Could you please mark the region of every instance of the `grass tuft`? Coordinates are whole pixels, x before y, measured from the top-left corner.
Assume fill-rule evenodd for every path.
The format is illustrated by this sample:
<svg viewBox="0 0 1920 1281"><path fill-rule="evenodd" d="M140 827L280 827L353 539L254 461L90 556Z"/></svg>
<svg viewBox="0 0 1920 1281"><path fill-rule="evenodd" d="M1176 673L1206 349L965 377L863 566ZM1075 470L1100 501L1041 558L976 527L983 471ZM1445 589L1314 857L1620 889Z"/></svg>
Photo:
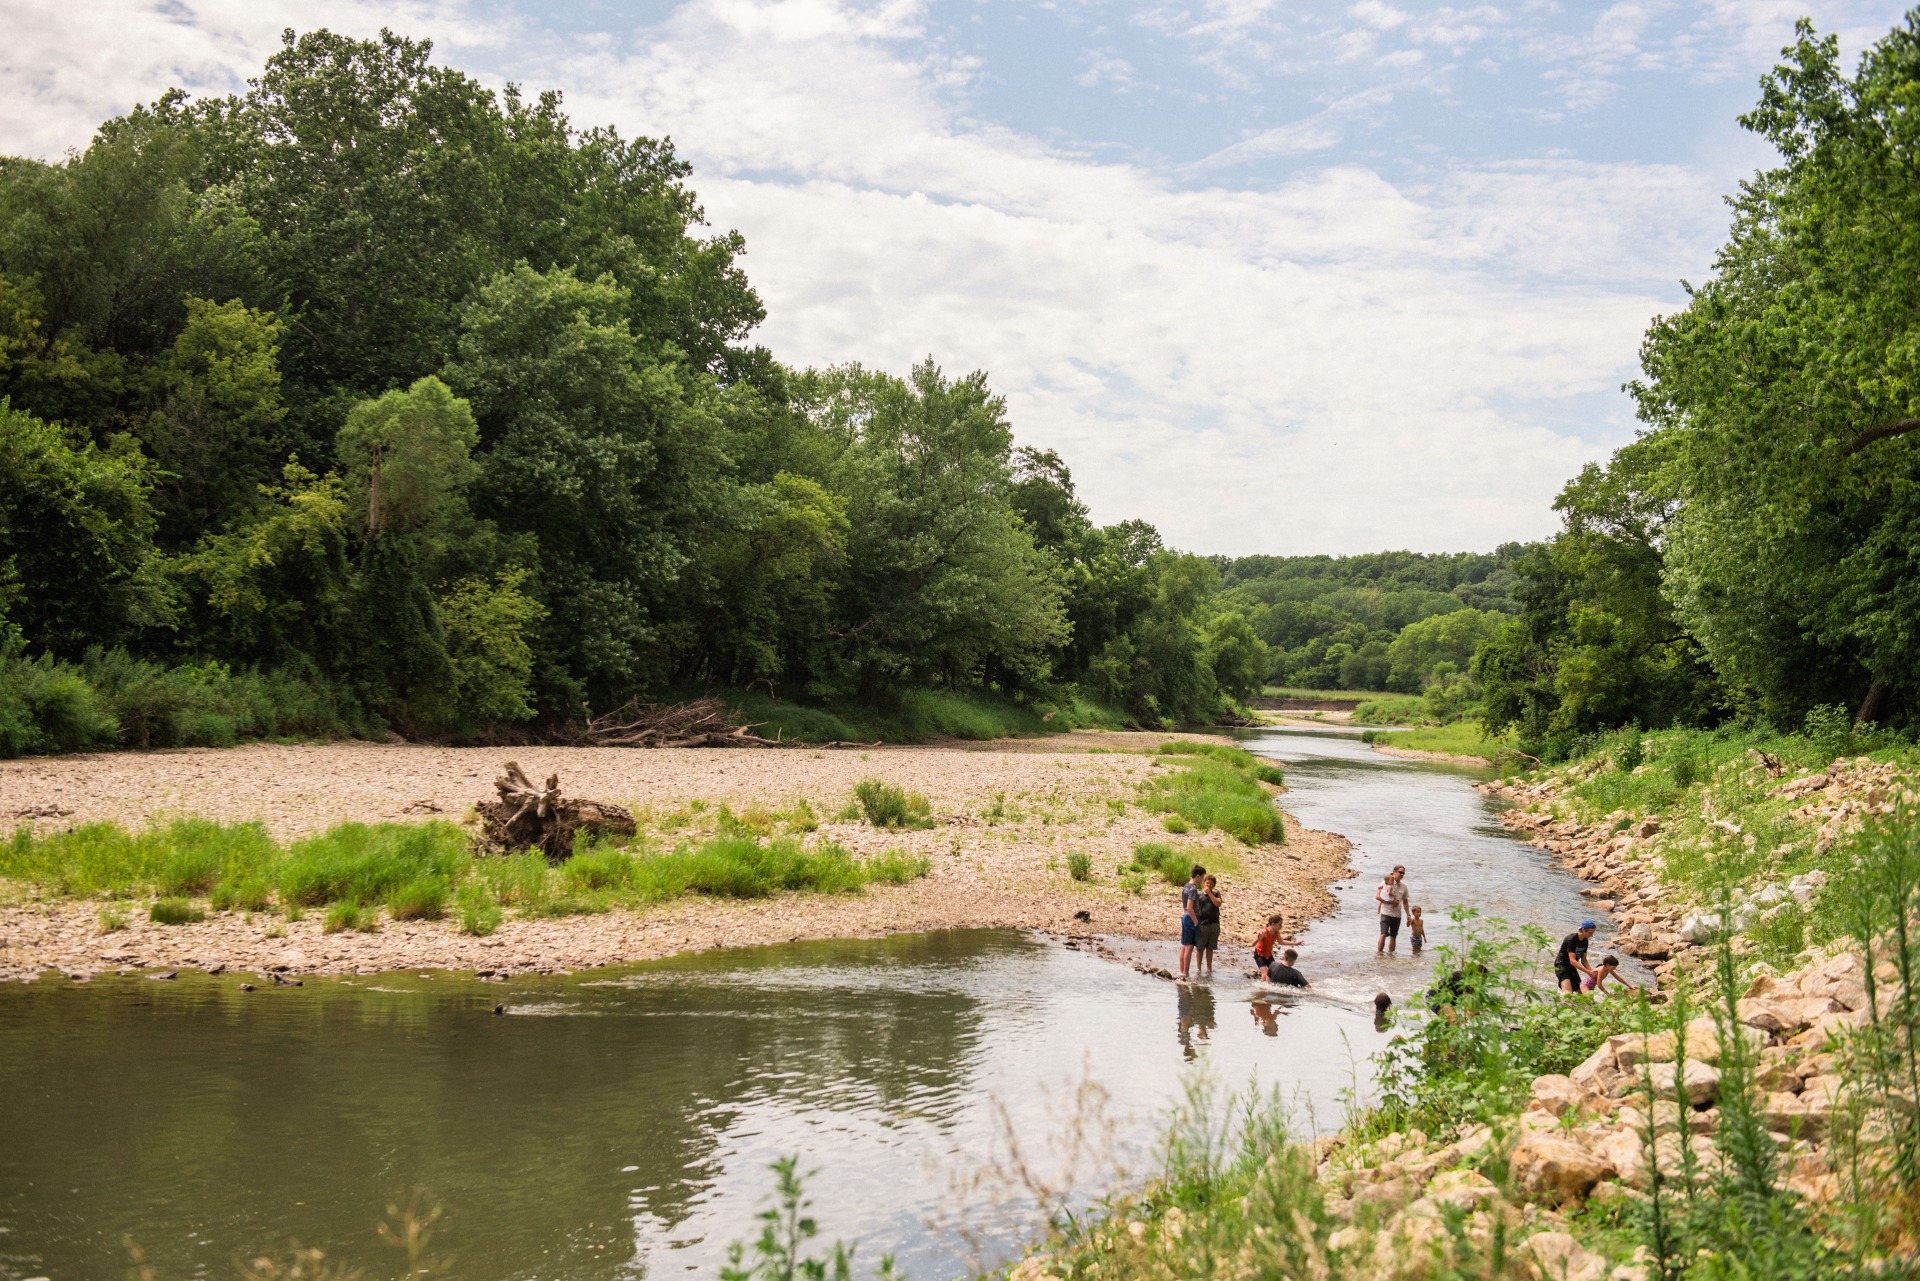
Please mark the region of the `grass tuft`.
<svg viewBox="0 0 1920 1281"><path fill-rule="evenodd" d="M856 800L867 821L873 826L883 828L926 828L932 826L930 804L924 796L915 792L906 792L877 778L869 778L858 783L854 789Z"/></svg>
<svg viewBox="0 0 1920 1281"><path fill-rule="evenodd" d="M172 926L197 923L206 919L205 911L183 898L171 897L155 900L149 911L149 919L156 924Z"/></svg>

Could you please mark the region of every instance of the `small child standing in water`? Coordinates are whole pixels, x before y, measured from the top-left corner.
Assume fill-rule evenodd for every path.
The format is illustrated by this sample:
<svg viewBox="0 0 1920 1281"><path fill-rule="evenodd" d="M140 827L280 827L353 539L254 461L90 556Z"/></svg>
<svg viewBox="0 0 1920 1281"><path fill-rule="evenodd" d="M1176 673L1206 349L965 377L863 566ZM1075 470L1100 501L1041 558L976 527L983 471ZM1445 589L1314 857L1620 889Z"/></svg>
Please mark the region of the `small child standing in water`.
<svg viewBox="0 0 1920 1281"><path fill-rule="evenodd" d="M1411 905L1408 910L1408 927L1412 954L1417 956L1421 953L1426 939L1421 907Z"/></svg>

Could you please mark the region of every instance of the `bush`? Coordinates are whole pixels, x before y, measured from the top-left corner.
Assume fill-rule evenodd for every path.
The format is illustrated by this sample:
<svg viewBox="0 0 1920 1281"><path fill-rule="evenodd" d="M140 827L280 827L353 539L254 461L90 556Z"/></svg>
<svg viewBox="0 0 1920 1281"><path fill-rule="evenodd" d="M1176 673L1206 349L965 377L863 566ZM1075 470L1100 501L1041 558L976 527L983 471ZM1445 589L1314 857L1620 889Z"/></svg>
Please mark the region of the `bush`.
<svg viewBox="0 0 1920 1281"><path fill-rule="evenodd" d="M205 920L205 911L180 897L157 899L150 908L149 919L154 923L171 926L197 923Z"/></svg>
<svg viewBox="0 0 1920 1281"><path fill-rule="evenodd" d="M1085 882L1090 880L1092 867L1091 856L1084 852L1076 851L1067 854L1067 866L1069 875L1074 881Z"/></svg>
<svg viewBox="0 0 1920 1281"><path fill-rule="evenodd" d="M475 878L462 884L455 896L454 905L458 928L461 933L479 937L491 935L498 929L502 919L502 910L485 884Z"/></svg>
<svg viewBox="0 0 1920 1281"><path fill-rule="evenodd" d="M1192 830L1191 826L1184 818L1177 814L1171 813L1165 816L1162 821L1163 829L1172 834L1186 834Z"/></svg>
<svg viewBox="0 0 1920 1281"><path fill-rule="evenodd" d="M0 630L0 756L11 757L35 753L76 751L114 745L119 725L97 693L73 667L44 654L37 659L27 658L25 641L16 629Z"/></svg>
<svg viewBox="0 0 1920 1281"><path fill-rule="evenodd" d="M877 778L868 778L855 786L856 800L869 823L878 828L931 828L930 806L925 797L917 793L908 793Z"/></svg>

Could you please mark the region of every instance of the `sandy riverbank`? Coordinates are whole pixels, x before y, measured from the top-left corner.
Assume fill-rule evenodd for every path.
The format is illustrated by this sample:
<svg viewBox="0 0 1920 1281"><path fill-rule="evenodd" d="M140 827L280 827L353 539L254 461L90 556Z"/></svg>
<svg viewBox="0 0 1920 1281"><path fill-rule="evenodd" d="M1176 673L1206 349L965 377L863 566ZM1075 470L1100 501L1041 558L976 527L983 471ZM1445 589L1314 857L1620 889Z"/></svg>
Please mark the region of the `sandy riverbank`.
<svg viewBox="0 0 1920 1281"><path fill-rule="evenodd" d="M932 859L933 872L920 882L847 896L790 895L761 901L691 899L643 911L542 920L509 919L488 939L461 935L447 922L391 922L376 934L323 934L315 917L291 923L274 914L216 914L202 924L164 927L140 919L124 930L101 934L97 903L38 899L0 884L0 979L56 970L78 975L138 966L347 973L418 967L520 972L580 968L718 947L966 927L1021 927L1072 935L1157 937L1173 929L1179 908L1171 886L1125 893L1114 875L1137 841L1161 839L1189 849L1200 863L1227 861L1228 937L1243 943L1271 911L1300 922L1332 909L1328 885L1346 874L1347 841L1288 820L1285 844L1250 849L1220 834L1173 836L1131 802L1150 773L1174 764L1138 753L1166 735L1078 733L1002 743L839 750L460 749L353 743L107 754L10 762L0 767L0 820L50 826L110 819L133 827L167 814L192 813L228 820L259 819L284 840L340 823L438 816L460 821L511 755L536 776L558 771L567 793L630 805L645 820L689 803L778 806L804 797L824 819L843 808L858 780L876 776L929 797L937 823L931 831L879 831L860 823L824 821L817 835L864 855L899 846ZM1065 872L1070 850L1092 855L1094 880L1077 884Z"/></svg>

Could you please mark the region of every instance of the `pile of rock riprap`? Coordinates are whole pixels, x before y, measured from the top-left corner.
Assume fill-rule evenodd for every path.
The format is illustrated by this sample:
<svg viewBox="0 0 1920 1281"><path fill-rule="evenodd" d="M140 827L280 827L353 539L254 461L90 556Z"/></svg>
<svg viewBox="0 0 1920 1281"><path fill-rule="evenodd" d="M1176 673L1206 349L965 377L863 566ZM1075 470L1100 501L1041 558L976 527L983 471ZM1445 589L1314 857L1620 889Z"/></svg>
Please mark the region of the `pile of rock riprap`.
<svg viewBox="0 0 1920 1281"><path fill-rule="evenodd" d="M1701 1016L1683 1031L1613 1036L1569 1074L1537 1077L1528 1107L1499 1133L1483 1125L1442 1143L1415 1130L1361 1146L1322 1139L1318 1171L1331 1213L1350 1222L1330 1239L1334 1248L1366 1254L1381 1263L1380 1275L1420 1275L1457 1247L1447 1225L1448 1211L1466 1211L1465 1239L1485 1245L1499 1221L1521 1242L1520 1260L1544 1280L1600 1281L1608 1266L1566 1233L1563 1214L1585 1201L1644 1197L1655 1161L1667 1177L1682 1174L1681 1129L1687 1132L1698 1171L1717 1170L1715 1138L1720 1118L1722 1038L1714 1019ZM1860 957L1844 951L1787 977L1762 976L1738 1002L1738 1033L1754 1053L1761 1116L1785 1155L1789 1188L1814 1202L1830 1202L1841 1190L1828 1154L1828 1123L1840 1087L1838 1034L1869 1021ZM1477 1169L1492 1155L1504 1156L1509 1179L1504 1191ZM1639 1281L1643 1269L1627 1263L1612 1270L1617 1281ZM1890 985L1879 989L1882 1003L1893 999Z"/></svg>
<svg viewBox="0 0 1920 1281"><path fill-rule="evenodd" d="M1514 802L1499 820L1554 856L1556 861L1595 885L1584 891L1596 909L1611 912L1621 934L1609 945L1652 964L1656 974L1666 978L1683 954L1726 933L1746 930L1792 901L1807 905L1826 881L1826 872L1816 868L1789 880L1734 890L1730 913L1687 903L1661 880L1661 842L1668 837L1661 819L1615 812L1590 825L1577 822L1558 801L1568 788L1609 763L1602 761L1557 771L1536 782L1492 782L1479 785L1479 790ZM1789 815L1798 822L1820 824L1812 847L1816 856L1826 853L1838 838L1859 828L1868 816L1891 814L1899 804L1920 801L1912 776L1891 764L1877 764L1867 757L1837 759L1824 771L1787 778L1777 759L1751 750L1747 767L1755 781L1780 780L1769 789L1777 796L1806 801ZM1714 815L1711 793L1703 797L1702 819L1719 834L1752 845L1755 838L1733 819Z"/></svg>

